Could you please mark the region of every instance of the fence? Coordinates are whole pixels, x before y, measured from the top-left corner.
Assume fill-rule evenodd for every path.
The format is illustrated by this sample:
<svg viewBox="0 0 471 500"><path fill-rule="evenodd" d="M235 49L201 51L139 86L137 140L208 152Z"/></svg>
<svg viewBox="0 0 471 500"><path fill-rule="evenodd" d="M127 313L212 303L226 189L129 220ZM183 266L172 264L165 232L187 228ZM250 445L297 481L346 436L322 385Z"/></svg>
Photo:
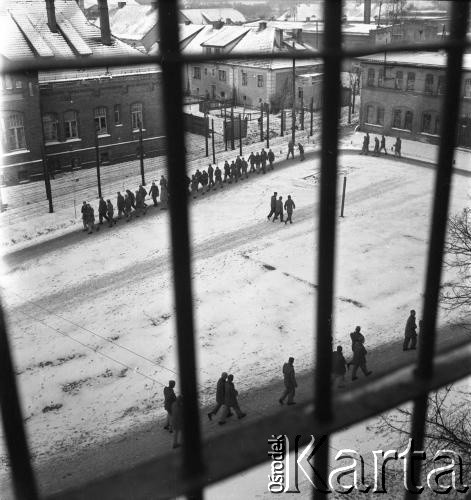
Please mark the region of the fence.
<svg viewBox="0 0 471 500"><path fill-rule="evenodd" d="M324 50L315 55L324 59L324 67L319 234L317 317L313 339L316 344L315 389L311 403L299 405L290 412L280 412L202 442L198 404L193 307L191 256L185 162L183 113L176 111L183 101L181 72L183 63L199 60L210 60L211 56L181 57L179 50L177 4L172 0L160 0L159 7L161 56L153 57L162 67L167 136L172 137L167 146L168 174L172 190L170 204L173 280L177 325L177 339L181 386L184 398L182 455L178 456L173 453L127 470L112 477L98 479L79 489L56 495L54 499L103 498L140 498L167 497L185 494L190 498L202 499L205 486L267 460L266 438L274 434L283 434L325 437L313 460L317 474L313 479L318 486L327 477L330 435L348 425L354 424L408 401L414 402L412 433L415 450L423 449L428 392L470 374L469 358L471 351L469 343L451 349L444 353L435 354L436 324L442 260L450 192L454 146L456 139L463 55L470 7L467 2L453 1L450 40L420 46L420 50L437 50L442 48L448 51L447 84L435 186L423 308L424 320L417 365L399 369L370 385L339 396L334 404L330 379L331 368L333 298L337 178L337 160L340 64L342 57L354 57L374 52L411 50L410 44L392 44L372 49L341 50L341 0L329 0L325 5ZM0 313L0 397L3 422L17 499L37 499L38 494L27 445L4 317ZM5 61L3 71L9 72L75 66L76 60L39 62L27 65ZM110 65L149 62L148 58L116 58L100 60L100 65ZM420 463L410 460L408 472L417 484L421 472ZM274 59L282 55L249 53L245 57ZM234 453L234 443L244 442L243 453ZM313 499L326 497L320 489L313 489ZM240 59L241 55L223 54L221 60ZM83 60L83 66L98 65L96 61ZM307 53L295 57L306 58L313 56ZM406 492L407 500L415 495Z"/></svg>

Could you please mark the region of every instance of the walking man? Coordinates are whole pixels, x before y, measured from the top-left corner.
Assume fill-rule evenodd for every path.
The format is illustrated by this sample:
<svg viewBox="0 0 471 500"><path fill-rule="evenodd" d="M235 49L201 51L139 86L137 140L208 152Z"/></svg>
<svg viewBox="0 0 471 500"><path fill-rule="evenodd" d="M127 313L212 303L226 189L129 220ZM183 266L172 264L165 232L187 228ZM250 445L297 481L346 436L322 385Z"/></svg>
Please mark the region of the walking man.
<svg viewBox="0 0 471 500"><path fill-rule="evenodd" d="M268 159L269 163L269 167L271 171L272 170L274 169L273 165L275 158L273 151L270 148L267 154Z"/></svg>
<svg viewBox="0 0 471 500"><path fill-rule="evenodd" d="M219 166L216 166L215 173L216 185L219 184L220 188L223 188L222 173L221 168L220 170Z"/></svg>
<svg viewBox="0 0 471 500"><path fill-rule="evenodd" d="M99 202L98 213L99 211L99 224L102 225L103 223L103 219L107 220L109 223L109 219L107 215L107 205L103 197L100 197Z"/></svg>
<svg viewBox="0 0 471 500"><path fill-rule="evenodd" d="M380 149L380 145L379 140L377 136L375 136L375 144L373 154L375 156L379 156Z"/></svg>
<svg viewBox="0 0 471 500"><path fill-rule="evenodd" d="M228 375L226 372L222 372L221 376L217 383L216 390L216 405L208 414L209 420L212 420L212 416L217 414L220 408L224 405L225 397L225 385Z"/></svg>
<svg viewBox="0 0 471 500"><path fill-rule="evenodd" d="M286 201L284 205L285 210L287 211L287 218L285 222L285 226L289 220L291 225L292 223L292 217L293 209L295 209L295 204L291 197L291 195L288 195L288 199Z"/></svg>
<svg viewBox="0 0 471 500"><path fill-rule="evenodd" d="M298 148L300 156L300 161L303 161L305 159L304 154L304 149L301 143L298 143Z"/></svg>
<svg viewBox="0 0 471 500"><path fill-rule="evenodd" d="M208 174L208 190L210 190L212 186L215 186L214 177L214 170L211 164L210 165L209 163L207 172Z"/></svg>
<svg viewBox="0 0 471 500"><path fill-rule="evenodd" d="M267 173L266 172L266 165L268 156L266 151L262 147L261 156L260 154L261 161L261 165L263 174Z"/></svg>
<svg viewBox="0 0 471 500"><path fill-rule="evenodd" d="M285 390L279 400L279 404L283 405L286 397L288 397L287 405L292 405L296 404L294 401L295 391L297 384L295 376L294 363L294 358L290 356L288 362L284 363L282 370L284 379Z"/></svg>
<svg viewBox="0 0 471 500"><path fill-rule="evenodd" d="M352 377L352 381L357 380L357 371L359 367L361 369L365 376L369 376L372 372L367 370L366 361L366 356L367 352L364 346L364 340L361 340L359 336L353 342L352 348L353 352L353 358L351 364L353 364Z"/></svg>
<svg viewBox="0 0 471 500"><path fill-rule="evenodd" d="M153 181L149 193L151 195L153 202L154 206L157 206L158 204L157 198L159 195L159 189L157 185L155 183L155 181Z"/></svg>
<svg viewBox="0 0 471 500"><path fill-rule="evenodd" d="M384 133L381 138L380 148L379 149L379 154L383 149L386 156L387 155L387 151L386 146Z"/></svg>
<svg viewBox="0 0 471 500"><path fill-rule="evenodd" d="M334 384L338 379L338 383L337 387L341 388L345 387L345 374L347 370L346 368L347 364L345 359L343 355L342 348L341 346L337 346L337 350L333 354L333 372Z"/></svg>
<svg viewBox="0 0 471 500"><path fill-rule="evenodd" d="M416 318L416 314L415 310L411 310L410 315L407 320L405 328L403 347L403 351L407 351L409 348L409 342L411 351L416 349L417 337L416 328L417 330Z"/></svg>
<svg viewBox="0 0 471 500"><path fill-rule="evenodd" d="M242 175L244 175L247 180L248 177L248 172L247 174L248 166L247 161L242 156L241 163Z"/></svg>
<svg viewBox="0 0 471 500"><path fill-rule="evenodd" d="M270 212L267 217L268 220L270 220L272 215L274 215L276 210L277 192L274 192L274 193L270 200L270 208L271 206Z"/></svg>
<svg viewBox="0 0 471 500"><path fill-rule="evenodd" d="M251 167L250 169L250 173L256 172L255 171L255 157L252 151L251 154L249 156L249 162Z"/></svg>
<svg viewBox="0 0 471 500"><path fill-rule="evenodd" d="M118 215L118 219L121 219L122 216L125 212L125 200L121 193L119 192L117 192L117 203Z"/></svg>
<svg viewBox="0 0 471 500"><path fill-rule="evenodd" d="M109 221L109 227L112 227L117 222L114 218L114 208L109 198L106 203L107 205L107 214Z"/></svg>
<svg viewBox="0 0 471 500"><path fill-rule="evenodd" d="M87 231L87 227L88 211L88 206L86 201L83 201L83 206L82 204L81 210L83 225L83 231Z"/></svg>
<svg viewBox="0 0 471 500"><path fill-rule="evenodd" d="M396 142L394 146L395 152L395 156L401 157L401 152L402 142L399 136L398 138L397 136L396 141Z"/></svg>
<svg viewBox="0 0 471 500"><path fill-rule="evenodd" d="M278 217L280 217L280 222L283 222L283 206L282 197L280 196L276 202L275 211L275 215L273 221L274 223L276 219L277 220Z"/></svg>
<svg viewBox="0 0 471 500"><path fill-rule="evenodd" d="M167 419L165 424L164 429L172 433L172 405L176 400L176 396L174 390L176 384L174 380L170 380L168 386L164 387L164 408L167 412Z"/></svg>
<svg viewBox="0 0 471 500"><path fill-rule="evenodd" d="M293 159L294 159L294 145L292 141L290 140L288 144L288 151L287 158L285 159L289 159L289 155L291 154Z"/></svg>
<svg viewBox="0 0 471 500"><path fill-rule="evenodd" d="M238 391L235 389L233 381L233 375L229 374L227 379L225 383L224 406L223 413L218 425L224 425L226 422L226 418L229 416L230 410L232 407L237 415L238 419L244 418L247 414L242 412L237 401Z"/></svg>

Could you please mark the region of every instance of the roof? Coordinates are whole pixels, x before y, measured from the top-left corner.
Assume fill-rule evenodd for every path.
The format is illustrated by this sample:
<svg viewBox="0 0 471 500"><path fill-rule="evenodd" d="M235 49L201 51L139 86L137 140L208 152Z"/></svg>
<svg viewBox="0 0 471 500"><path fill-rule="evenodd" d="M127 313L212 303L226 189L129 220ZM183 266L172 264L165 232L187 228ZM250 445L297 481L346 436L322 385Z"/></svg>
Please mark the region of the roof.
<svg viewBox="0 0 471 500"><path fill-rule="evenodd" d="M204 8L202 9L180 9L180 13L190 22L194 24L209 24L213 22L220 21L226 22L228 18L234 23L245 23L246 20L243 14L238 10L231 8Z"/></svg>
<svg viewBox="0 0 471 500"><path fill-rule="evenodd" d="M88 22L75 0L55 0L56 19L58 24L58 33L51 32L47 22L46 2L34 0L3 0L0 4L0 20L2 27L5 41L0 47L0 54L9 60L20 60L42 58L59 58L63 57L80 59L81 57L94 58L94 57L136 54L134 49L113 37L110 46L102 45L100 29Z"/></svg>
<svg viewBox="0 0 471 500"><path fill-rule="evenodd" d="M246 27L240 26L223 26L221 29L215 30L214 34L205 40L202 44L202 46L207 47L218 47L222 48L236 41L240 38L246 35L251 29Z"/></svg>
<svg viewBox="0 0 471 500"><path fill-rule="evenodd" d="M183 42L195 35L204 28L205 25L185 24L179 24L179 32L180 42Z"/></svg>
<svg viewBox="0 0 471 500"><path fill-rule="evenodd" d="M446 68L447 58L443 52L423 52L403 52L386 54L386 65L405 65L403 66ZM384 53L380 53L361 57L359 58L363 63L384 64L385 59ZM471 54L465 54L463 61L463 70L471 70Z"/></svg>
<svg viewBox="0 0 471 500"><path fill-rule="evenodd" d="M263 53L272 52L275 50L275 46L276 32L274 28L266 28L262 30L254 29L250 29L244 37L234 48L230 53L238 53L254 51Z"/></svg>
<svg viewBox="0 0 471 500"><path fill-rule="evenodd" d="M155 29L158 19L157 11L148 5L142 5L135 2L127 0L126 5L121 8L110 9L109 14L111 33L121 39L140 41L150 30ZM100 18L95 21L96 26L100 26Z"/></svg>
<svg viewBox="0 0 471 500"><path fill-rule="evenodd" d="M292 69L292 59L289 58L285 59L266 59L242 60L226 61L226 65L232 65L247 68L257 68L273 70L279 70ZM307 59L305 60L300 60L295 62L295 68L302 68L309 67L314 70L318 67L323 65L323 61L320 59Z"/></svg>
<svg viewBox="0 0 471 500"><path fill-rule="evenodd" d="M192 54L194 55L203 54L204 50L201 44L216 31L212 25L205 25L194 37L187 45L183 47L182 52L185 54Z"/></svg>

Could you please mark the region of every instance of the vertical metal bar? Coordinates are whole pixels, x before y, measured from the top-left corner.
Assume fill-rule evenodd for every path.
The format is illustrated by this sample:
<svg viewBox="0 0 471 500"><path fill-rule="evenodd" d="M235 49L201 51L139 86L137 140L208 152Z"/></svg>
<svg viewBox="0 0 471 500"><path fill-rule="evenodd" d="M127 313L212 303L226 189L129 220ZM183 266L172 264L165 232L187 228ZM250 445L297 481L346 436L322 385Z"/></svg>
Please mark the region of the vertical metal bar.
<svg viewBox="0 0 471 500"><path fill-rule="evenodd" d="M344 210L345 200L346 186L347 178L348 177L344 176L342 194L341 209L341 213L340 217L344 217Z"/></svg>
<svg viewBox="0 0 471 500"><path fill-rule="evenodd" d="M144 156L143 141L142 124L140 120L139 122L139 142L140 164L141 182L144 187L146 185L145 181L144 162Z"/></svg>
<svg viewBox="0 0 471 500"><path fill-rule="evenodd" d="M310 107L310 136L314 135L313 134L313 97L311 98Z"/></svg>
<svg viewBox="0 0 471 500"><path fill-rule="evenodd" d="M296 99L295 90L296 84L295 77L296 79L295 66L295 59L293 56L292 67L292 99L293 97L292 104L292 139L293 146L295 143L295 109ZM294 41L293 43L293 52L294 50Z"/></svg>
<svg viewBox="0 0 471 500"><path fill-rule="evenodd" d="M260 140L262 143L264 139L263 122L263 108L264 104L262 102L260 105Z"/></svg>
<svg viewBox="0 0 471 500"><path fill-rule="evenodd" d="M234 150L235 148L234 135L234 109L232 105L231 110L231 150Z"/></svg>
<svg viewBox="0 0 471 500"><path fill-rule="evenodd" d="M183 455L182 472L185 477L190 478L200 476L204 470L201 441L201 434L198 402L192 291L188 204L184 140L182 72L182 63L172 59L179 51L178 3L173 0L160 0L158 6L160 50L163 57L162 66L162 83L166 136L173 139L167 141L168 174L171 193L169 197L171 239L172 243L172 258L174 281L174 292L179 368L183 400ZM202 498L202 491L198 489L188 494L193 498Z"/></svg>
<svg viewBox="0 0 471 500"><path fill-rule="evenodd" d="M18 394L10 348L8 340L3 312L0 306L0 404L5 438L11 464L14 487L17 500L34 500L38 498L37 488L30 460L30 454L28 448Z"/></svg>
<svg viewBox="0 0 471 500"><path fill-rule="evenodd" d="M453 165L454 150L456 143L457 127L461 95L462 75L462 67L464 47L454 47L448 50L448 62L446 72L446 92L443 102L442 114L443 118L441 129L437 171L434 194L430 242L428 250L427 270L422 317L423 321L422 333L419 339L418 363L416 374L417 379L428 380L433 374L433 366L435 350L436 326L444 245L446 232ZM414 441L414 447L419 450L423 450L424 438L424 425L427 408L427 392L414 401L414 410L412 422L412 437ZM452 7L451 39L464 41L466 37L469 14L469 6L468 2L454 1ZM421 469L419 460L414 466L413 473L414 484L419 484ZM408 492L405 498L412 498L412 493Z"/></svg>
<svg viewBox="0 0 471 500"><path fill-rule="evenodd" d="M98 197L101 198L102 197L101 184L100 161L99 150L99 147L98 130L95 130L95 141L96 163L97 181L98 193Z"/></svg>
<svg viewBox="0 0 471 500"><path fill-rule="evenodd" d="M215 151L214 134L214 119L212 119L211 138L212 136L212 148L213 164L217 163L216 162Z"/></svg>
<svg viewBox="0 0 471 500"><path fill-rule="evenodd" d="M280 134L283 138L284 134L284 128L285 112L284 108L282 108L281 113L280 127L281 129Z"/></svg>
<svg viewBox="0 0 471 500"><path fill-rule="evenodd" d="M270 107L268 103L267 105L267 110L266 108L267 118L267 135L266 140L267 148L271 147L270 146L269 141L270 130L269 125Z"/></svg>
<svg viewBox="0 0 471 500"><path fill-rule="evenodd" d="M301 99L301 130L304 131L304 105L303 96Z"/></svg>
<svg viewBox="0 0 471 500"><path fill-rule="evenodd" d="M209 155L209 146L208 142L209 128L209 117L208 117L205 112L204 120L204 124L205 130L204 129L205 137L205 156L208 157Z"/></svg>
<svg viewBox="0 0 471 500"><path fill-rule="evenodd" d="M243 155L242 146L242 120L240 112L239 115L239 152L241 157Z"/></svg>
<svg viewBox="0 0 471 500"><path fill-rule="evenodd" d="M339 86L341 62L340 54L341 48L341 22L342 0L330 0L324 3L325 17L324 45L331 51L325 56L324 65L322 124L321 178L320 192L318 276L317 312L316 331L317 336L314 398L315 416L319 421L326 421L332 418L331 370L332 366L332 321L333 301L336 207L337 177L338 121L340 106ZM328 469L328 448L329 436L326 441L315 456L315 467L320 477L327 483ZM320 490L314 489L313 498L325 498L325 494ZM321 480L319 486L323 486Z"/></svg>

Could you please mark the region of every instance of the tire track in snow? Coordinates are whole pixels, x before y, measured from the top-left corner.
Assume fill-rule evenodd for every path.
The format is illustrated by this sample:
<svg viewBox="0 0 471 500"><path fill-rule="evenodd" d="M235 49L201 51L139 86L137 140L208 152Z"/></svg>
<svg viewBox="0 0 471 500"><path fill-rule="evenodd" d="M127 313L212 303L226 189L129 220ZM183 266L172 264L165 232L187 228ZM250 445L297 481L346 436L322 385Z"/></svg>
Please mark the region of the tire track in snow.
<svg viewBox="0 0 471 500"><path fill-rule="evenodd" d="M58 292L47 295L42 295L39 299L28 300L29 303L44 307L46 306L52 311L66 307L76 307L83 302L87 302L103 294L109 294L129 283L136 283L140 277L146 277L150 272L154 277L171 271L171 257L169 253L140 263L134 263L117 272L109 272L100 276L89 279L77 285L73 285ZM205 259L252 244L256 240L262 239L281 230L278 223L268 223L264 212L262 220L250 226L241 228L192 245L193 264L194 268L196 261ZM403 181L393 178L380 181L347 193L347 200L349 204L361 202L382 195L387 191L403 188ZM295 225L310 220L314 222L313 229L317 228L317 220L312 218L319 209L319 203L317 202L295 211ZM19 304L9 308L10 315L23 306Z"/></svg>

